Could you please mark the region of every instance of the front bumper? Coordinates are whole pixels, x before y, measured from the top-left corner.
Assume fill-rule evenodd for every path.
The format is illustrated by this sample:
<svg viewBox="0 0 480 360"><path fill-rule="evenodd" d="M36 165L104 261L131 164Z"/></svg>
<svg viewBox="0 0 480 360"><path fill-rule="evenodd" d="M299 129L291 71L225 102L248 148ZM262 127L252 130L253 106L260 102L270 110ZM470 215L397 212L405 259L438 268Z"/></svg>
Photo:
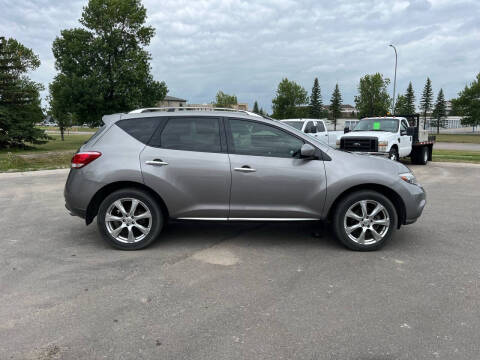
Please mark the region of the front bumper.
<svg viewBox="0 0 480 360"><path fill-rule="evenodd" d="M421 216L424 209L426 205L426 195L425 191L422 186L411 185L410 194L410 199L406 203L406 215L404 223L406 225L410 224L415 223L420 216Z"/></svg>

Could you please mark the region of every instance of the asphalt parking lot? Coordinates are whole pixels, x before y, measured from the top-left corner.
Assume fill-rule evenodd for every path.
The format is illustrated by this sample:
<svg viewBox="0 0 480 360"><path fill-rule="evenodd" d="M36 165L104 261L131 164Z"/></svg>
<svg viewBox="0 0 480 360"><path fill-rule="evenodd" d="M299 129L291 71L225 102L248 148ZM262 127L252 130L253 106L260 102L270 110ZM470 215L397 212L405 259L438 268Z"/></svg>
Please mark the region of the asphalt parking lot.
<svg viewBox="0 0 480 360"><path fill-rule="evenodd" d="M368 360L413 359L479 359L480 350L480 166L432 163L424 167L411 166L427 192L428 203L423 216L417 223L402 228L385 248L377 252L361 253L345 250L326 232L320 237L311 235L319 228L316 224L170 224L161 239L146 250L135 252L114 251L100 239L95 226L86 227L81 219L69 216L64 208L63 187L67 174L65 170L24 174L0 174L0 221L2 232L0 254L0 359L357 359Z"/></svg>

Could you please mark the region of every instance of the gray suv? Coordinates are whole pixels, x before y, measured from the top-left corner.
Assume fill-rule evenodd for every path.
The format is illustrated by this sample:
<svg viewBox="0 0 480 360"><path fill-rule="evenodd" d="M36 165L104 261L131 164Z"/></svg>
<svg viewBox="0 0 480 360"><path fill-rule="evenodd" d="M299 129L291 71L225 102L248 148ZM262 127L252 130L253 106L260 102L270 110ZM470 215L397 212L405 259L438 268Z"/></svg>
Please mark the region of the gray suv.
<svg viewBox="0 0 480 360"><path fill-rule="evenodd" d="M118 249L131 250L144 248L158 238L166 222L172 220L237 221L329 221L336 236L346 247L355 250L374 250L380 248L401 225L413 223L421 214L425 205L425 192L407 167L391 160L336 150L284 123L248 112L213 109L201 111L184 108L176 109L138 109L127 114L116 114L103 117L104 126L74 155L64 194L67 208L71 214L84 218L88 226L96 216L99 229L104 238Z"/></svg>

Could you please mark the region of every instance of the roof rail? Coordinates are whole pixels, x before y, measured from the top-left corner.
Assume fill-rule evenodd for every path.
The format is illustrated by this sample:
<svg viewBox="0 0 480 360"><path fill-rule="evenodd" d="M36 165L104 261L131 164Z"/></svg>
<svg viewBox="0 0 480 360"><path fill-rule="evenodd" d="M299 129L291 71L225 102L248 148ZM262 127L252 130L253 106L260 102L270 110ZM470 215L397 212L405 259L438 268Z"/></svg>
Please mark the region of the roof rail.
<svg viewBox="0 0 480 360"><path fill-rule="evenodd" d="M143 113L152 112L158 112L162 111L167 112L192 111L219 111L238 112L247 114L251 116L255 116L262 117L262 116L255 113L244 110L240 110L228 108L215 108L206 106L204 107L161 107L143 108L134 110L129 112L129 114Z"/></svg>

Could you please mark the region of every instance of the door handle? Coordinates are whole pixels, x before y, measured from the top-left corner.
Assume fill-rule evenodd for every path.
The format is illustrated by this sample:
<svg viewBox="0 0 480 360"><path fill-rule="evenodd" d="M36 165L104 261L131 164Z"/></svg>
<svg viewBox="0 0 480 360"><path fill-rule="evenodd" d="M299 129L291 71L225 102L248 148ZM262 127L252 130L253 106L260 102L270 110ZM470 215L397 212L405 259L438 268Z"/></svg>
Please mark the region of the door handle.
<svg viewBox="0 0 480 360"><path fill-rule="evenodd" d="M252 172L256 172L256 169L250 168L249 166L245 165L245 166L234 168L235 172L236 171L247 173Z"/></svg>
<svg viewBox="0 0 480 360"><path fill-rule="evenodd" d="M160 159L153 159L155 160L151 160L145 161L146 166L147 165L160 166L164 166L168 165L168 163L163 161Z"/></svg>

